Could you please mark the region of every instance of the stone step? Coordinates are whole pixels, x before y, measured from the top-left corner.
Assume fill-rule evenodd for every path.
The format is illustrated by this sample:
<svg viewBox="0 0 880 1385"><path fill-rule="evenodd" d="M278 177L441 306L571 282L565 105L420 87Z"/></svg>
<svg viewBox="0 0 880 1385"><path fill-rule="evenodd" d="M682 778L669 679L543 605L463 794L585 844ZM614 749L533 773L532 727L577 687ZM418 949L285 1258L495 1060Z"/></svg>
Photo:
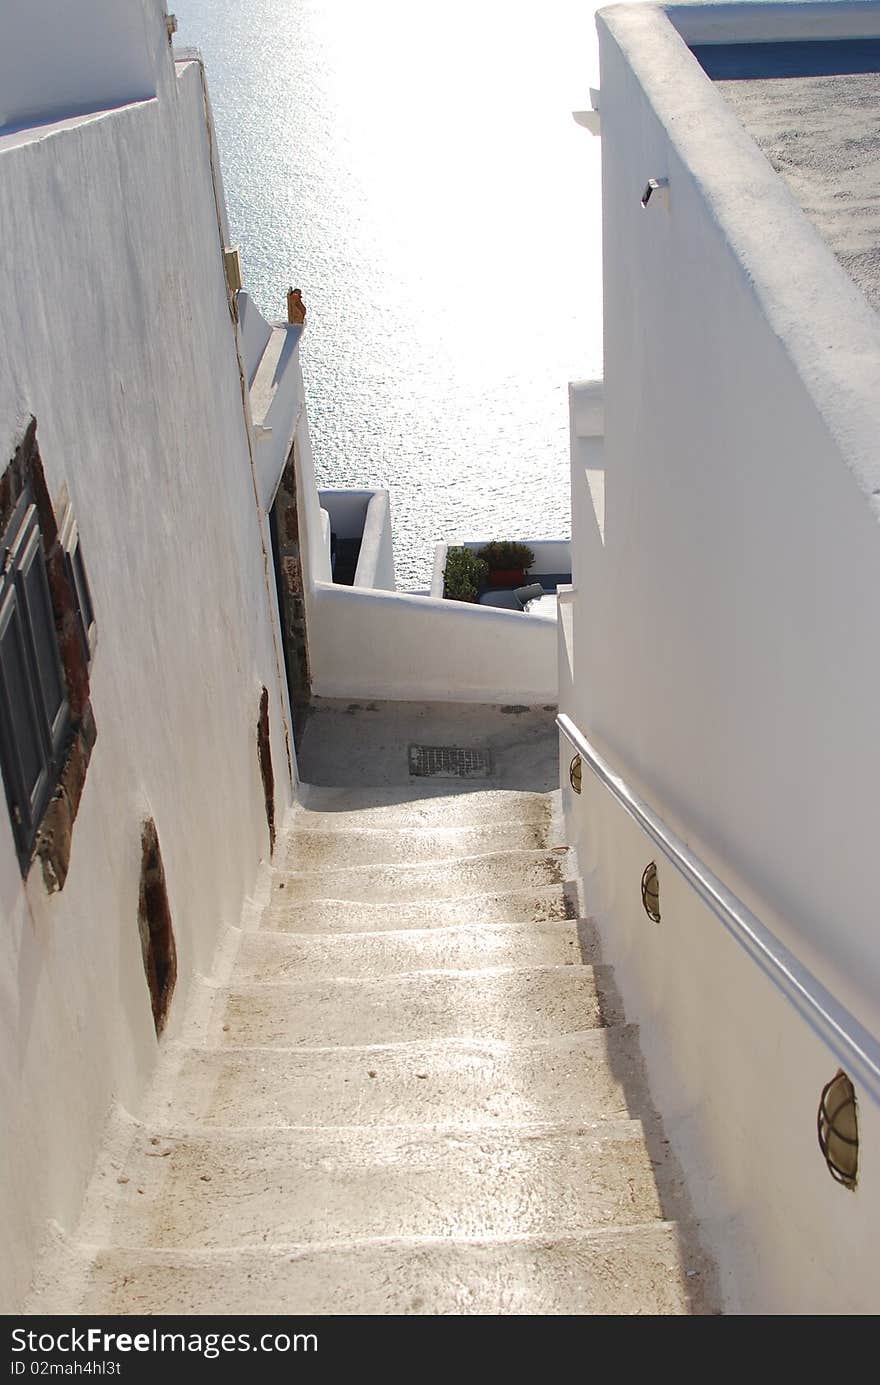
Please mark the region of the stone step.
<svg viewBox="0 0 880 1385"><path fill-rule="evenodd" d="M287 890L274 889L261 921L261 927L270 931L343 933L391 931L398 929L424 929L477 922L487 924L576 918L579 910L577 883L572 881L531 889L493 891L479 895L398 903L328 899L295 902L287 897Z"/></svg>
<svg viewBox="0 0 880 1385"><path fill-rule="evenodd" d="M666 1143L636 1120L586 1127L539 1126L487 1129L402 1127L243 1131L161 1136L139 1128L120 1175L112 1165L103 1168L91 1187L84 1215L103 1241L117 1245L210 1249L392 1237L555 1236L602 1226L637 1224L679 1212L675 1172Z"/></svg>
<svg viewBox="0 0 880 1385"><path fill-rule="evenodd" d="M714 1312L713 1276L690 1229L668 1221L555 1237L544 1235L479 1240L443 1239L375 1240L319 1246L277 1245L258 1250L189 1251L112 1248L95 1253L71 1251L66 1291L56 1282L49 1300L34 1299L30 1311L75 1312L81 1314L166 1314L171 1306L177 1314L360 1315L680 1315Z"/></svg>
<svg viewBox="0 0 880 1385"><path fill-rule="evenodd" d="M280 903L279 895L292 902L316 899L348 899L372 902L448 898L519 889L535 889L564 882L568 849L561 851L505 851L428 864L372 864L333 869L315 869L296 873L279 871L272 883L272 904Z"/></svg>
<svg viewBox="0 0 880 1385"><path fill-rule="evenodd" d="M369 977L438 969L462 970L496 966L572 965L600 959L595 926L585 920L516 923L512 924L475 924L429 929L325 934L247 933L242 936L235 964L235 981L283 981L314 977Z"/></svg>
<svg viewBox="0 0 880 1385"><path fill-rule="evenodd" d="M538 823L485 825L460 828L449 827L353 828L297 827L287 832L276 848L273 862L276 869L298 872L377 864L424 864L501 852L545 850L559 844L552 838L552 826L549 819Z"/></svg>
<svg viewBox="0 0 880 1385"><path fill-rule="evenodd" d="M319 980L223 987L203 983L195 987L189 1019L193 1041L239 1046L361 1045L444 1039L499 1039L517 1044L621 1022L623 1017L615 996L609 968L585 966L545 966L528 969L499 967L474 971L420 972L385 978Z"/></svg>
<svg viewBox="0 0 880 1385"><path fill-rule="evenodd" d="M447 1040L434 1043L301 1049L267 1048L201 1048L169 1042L150 1104L150 1118L156 1125L221 1126L258 1129L287 1125L326 1125L438 1124L456 1120L461 1126L540 1122L572 1123L650 1115L651 1107L635 1026L620 1025L517 1046L504 1041Z"/></svg>
<svg viewBox="0 0 880 1385"><path fill-rule="evenodd" d="M543 793L481 788L477 782L433 780L429 782L376 788L330 787L300 784L303 805L291 815L290 822L295 826L315 825L328 830L332 828L392 828L421 826L447 828L546 821L559 801L558 792Z"/></svg>

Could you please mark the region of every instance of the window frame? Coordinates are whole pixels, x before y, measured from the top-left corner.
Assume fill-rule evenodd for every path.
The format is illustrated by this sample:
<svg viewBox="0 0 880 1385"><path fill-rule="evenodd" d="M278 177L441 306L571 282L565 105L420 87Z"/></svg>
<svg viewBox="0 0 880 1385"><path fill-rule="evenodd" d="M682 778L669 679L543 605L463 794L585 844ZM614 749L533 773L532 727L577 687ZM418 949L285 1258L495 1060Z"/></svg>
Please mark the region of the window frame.
<svg viewBox="0 0 880 1385"><path fill-rule="evenodd" d="M31 486L27 486L20 497L0 542L0 657L8 633L13 633L19 650L18 669L21 685L17 690L5 657L0 658L0 762L13 833L22 871L26 873L45 812L59 781L72 725L68 685L55 623L39 516ZM40 767L31 789L17 733L24 721L30 722L31 748ZM47 674L54 675L58 686L51 690ZM52 705L57 694L57 708Z"/></svg>
<svg viewBox="0 0 880 1385"><path fill-rule="evenodd" d="M59 527L59 539L64 556L65 568L75 608L80 637L87 666L91 664L97 641L97 627L94 611L94 604L87 572L81 550L78 526L74 517L72 505L68 504Z"/></svg>

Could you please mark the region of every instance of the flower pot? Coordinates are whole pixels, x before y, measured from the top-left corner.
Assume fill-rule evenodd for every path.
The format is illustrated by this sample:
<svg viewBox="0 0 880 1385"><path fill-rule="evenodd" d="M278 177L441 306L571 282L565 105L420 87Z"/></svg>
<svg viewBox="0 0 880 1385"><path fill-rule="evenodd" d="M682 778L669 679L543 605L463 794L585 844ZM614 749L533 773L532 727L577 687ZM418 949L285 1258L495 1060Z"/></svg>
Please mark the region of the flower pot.
<svg viewBox="0 0 880 1385"><path fill-rule="evenodd" d="M489 588L512 589L523 585L525 580L524 569L490 569L488 577L488 584Z"/></svg>

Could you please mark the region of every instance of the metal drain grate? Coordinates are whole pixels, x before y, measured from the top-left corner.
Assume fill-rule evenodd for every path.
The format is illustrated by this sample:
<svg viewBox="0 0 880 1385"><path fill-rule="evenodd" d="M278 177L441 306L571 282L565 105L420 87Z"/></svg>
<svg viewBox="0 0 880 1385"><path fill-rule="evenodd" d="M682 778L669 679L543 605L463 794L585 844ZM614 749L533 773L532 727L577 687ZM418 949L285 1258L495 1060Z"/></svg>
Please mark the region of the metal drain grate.
<svg viewBox="0 0 880 1385"><path fill-rule="evenodd" d="M493 772L490 751L446 746L430 746L411 744L408 751L410 776L417 777L454 778L486 778Z"/></svg>

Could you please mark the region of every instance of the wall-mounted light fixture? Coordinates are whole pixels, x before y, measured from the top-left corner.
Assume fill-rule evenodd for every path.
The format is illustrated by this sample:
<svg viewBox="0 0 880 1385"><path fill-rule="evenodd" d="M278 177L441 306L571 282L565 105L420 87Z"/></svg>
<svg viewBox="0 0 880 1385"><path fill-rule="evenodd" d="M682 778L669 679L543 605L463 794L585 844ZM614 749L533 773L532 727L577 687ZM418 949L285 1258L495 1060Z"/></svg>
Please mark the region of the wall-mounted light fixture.
<svg viewBox="0 0 880 1385"><path fill-rule="evenodd" d="M641 893L642 903L646 913L653 922L659 923L661 919L659 903L659 881L656 863L652 860L645 868L641 880Z"/></svg>
<svg viewBox="0 0 880 1385"><path fill-rule="evenodd" d="M576 754L570 762L569 771L569 778L572 789L575 793L580 794L582 790L582 762L580 754Z"/></svg>
<svg viewBox="0 0 880 1385"><path fill-rule="evenodd" d="M823 1089L820 1098L817 1123L819 1144L828 1169L835 1181L852 1190L856 1188L858 1168L859 1142L856 1100L853 1084L843 1070L839 1070Z"/></svg>
<svg viewBox="0 0 880 1385"><path fill-rule="evenodd" d="M645 187L640 200L643 209L647 209L654 195L658 193L668 193L668 189L669 185L668 178L650 178Z"/></svg>
<svg viewBox="0 0 880 1385"><path fill-rule="evenodd" d="M242 276L240 254L238 247L224 247L224 260L227 282L230 293L234 294L242 289Z"/></svg>

